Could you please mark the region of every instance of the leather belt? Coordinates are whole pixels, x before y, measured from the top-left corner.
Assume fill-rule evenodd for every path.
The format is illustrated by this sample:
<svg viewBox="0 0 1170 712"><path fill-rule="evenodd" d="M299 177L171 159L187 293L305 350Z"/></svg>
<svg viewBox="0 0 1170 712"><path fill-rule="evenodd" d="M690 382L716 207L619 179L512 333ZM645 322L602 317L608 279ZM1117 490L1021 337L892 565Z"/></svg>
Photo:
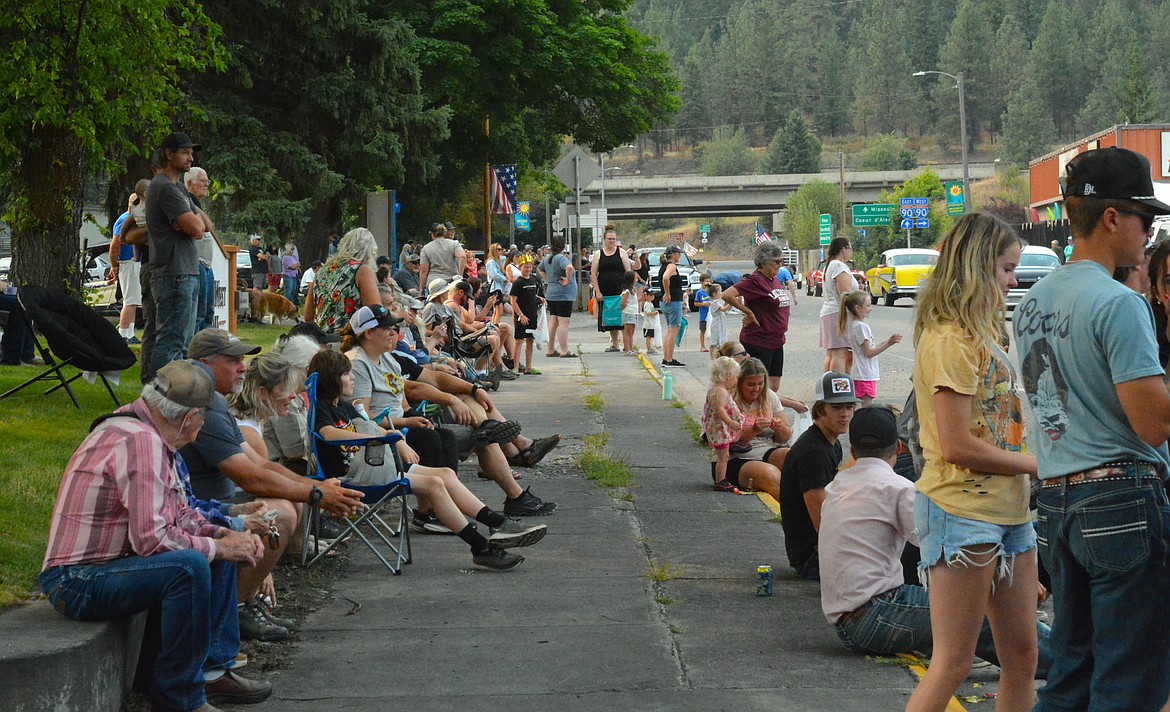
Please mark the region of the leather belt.
<svg viewBox="0 0 1170 712"><path fill-rule="evenodd" d="M1041 488L1053 488L1108 481L1131 481L1145 479L1164 479L1161 466L1157 464L1137 461L1107 463L1103 466L1067 475L1043 480L1041 484Z"/></svg>

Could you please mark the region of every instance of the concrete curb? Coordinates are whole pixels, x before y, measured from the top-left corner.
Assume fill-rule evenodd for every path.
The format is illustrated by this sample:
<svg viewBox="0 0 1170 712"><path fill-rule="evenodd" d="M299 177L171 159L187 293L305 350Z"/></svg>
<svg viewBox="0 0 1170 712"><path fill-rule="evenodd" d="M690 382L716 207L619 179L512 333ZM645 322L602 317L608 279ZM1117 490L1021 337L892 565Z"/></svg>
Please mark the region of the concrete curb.
<svg viewBox="0 0 1170 712"><path fill-rule="evenodd" d="M117 712L133 681L146 620L145 612L133 617L102 622L78 622L67 618L53 609L47 602L41 601L0 615L0 708L9 712L39 712L43 710Z"/></svg>

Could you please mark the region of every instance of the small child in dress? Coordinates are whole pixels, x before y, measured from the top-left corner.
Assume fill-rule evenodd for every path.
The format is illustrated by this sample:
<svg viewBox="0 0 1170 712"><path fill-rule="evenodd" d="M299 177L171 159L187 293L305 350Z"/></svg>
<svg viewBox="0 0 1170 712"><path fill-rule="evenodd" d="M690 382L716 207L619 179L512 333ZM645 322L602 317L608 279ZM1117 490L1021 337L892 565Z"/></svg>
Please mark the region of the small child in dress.
<svg viewBox="0 0 1170 712"><path fill-rule="evenodd" d="M642 330L646 343L646 354L655 355L660 352L654 347L655 334L661 334L661 328L659 312L654 303L654 295L647 289L642 296Z"/></svg>
<svg viewBox="0 0 1170 712"><path fill-rule="evenodd" d="M711 369L711 385L708 391L701 417L703 430L709 445L714 449L716 457L713 478L715 482L714 487L716 491L735 492L737 488L727 479L730 445L739 440L743 424L743 417L732 396L740 370L739 364L729 357L718 357L713 363Z"/></svg>
<svg viewBox="0 0 1170 712"><path fill-rule="evenodd" d="M621 305L623 341L625 355L636 355L637 351L634 341L634 332L639 320L639 316L641 309L638 293L636 287L637 273L633 271L626 271L623 278L623 290L621 294Z"/></svg>
<svg viewBox="0 0 1170 712"><path fill-rule="evenodd" d="M856 396L861 400L862 408L871 405L876 396L876 383L879 379L879 367L877 356L890 347L903 339L897 332L881 343L876 343L869 326L864 321L872 311L871 299L866 292L856 291L847 295L841 302L838 328L849 344L853 355L851 373L854 383Z"/></svg>
<svg viewBox="0 0 1170 712"><path fill-rule="evenodd" d="M718 352L722 345L728 341L726 312L732 307L721 299L722 287L717 283L711 283L710 288L710 305L708 342L711 358L714 359L718 357Z"/></svg>

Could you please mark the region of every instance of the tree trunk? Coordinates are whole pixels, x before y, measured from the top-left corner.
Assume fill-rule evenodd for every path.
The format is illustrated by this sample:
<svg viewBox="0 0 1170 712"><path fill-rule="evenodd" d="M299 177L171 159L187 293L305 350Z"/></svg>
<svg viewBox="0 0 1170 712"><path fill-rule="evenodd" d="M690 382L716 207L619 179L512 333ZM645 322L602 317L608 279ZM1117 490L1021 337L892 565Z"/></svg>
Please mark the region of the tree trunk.
<svg viewBox="0 0 1170 712"><path fill-rule="evenodd" d="M24 152L25 158L18 173L12 221L13 251L12 277L15 284L33 284L51 288L64 288L79 295L85 279L79 259L79 237L83 208L83 180L85 167L80 140L67 129L41 126L31 129L29 136L30 150Z"/></svg>
<svg viewBox="0 0 1170 712"><path fill-rule="evenodd" d="M329 236L334 233L342 234L342 206L339 198L334 198L318 204L310 213L298 243L298 249L302 260L301 271L308 269L315 260L325 261L327 257Z"/></svg>

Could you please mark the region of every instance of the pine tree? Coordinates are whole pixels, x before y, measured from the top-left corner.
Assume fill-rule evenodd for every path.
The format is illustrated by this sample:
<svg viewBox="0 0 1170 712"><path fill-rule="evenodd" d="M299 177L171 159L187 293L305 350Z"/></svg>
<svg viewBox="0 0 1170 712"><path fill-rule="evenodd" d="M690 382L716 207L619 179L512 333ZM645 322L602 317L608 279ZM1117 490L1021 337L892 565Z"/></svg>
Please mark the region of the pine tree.
<svg viewBox="0 0 1170 712"><path fill-rule="evenodd" d="M782 174L819 173L821 166L821 142L813 133L801 114L793 109L775 134L767 149L763 165L764 172Z"/></svg>
<svg viewBox="0 0 1170 712"><path fill-rule="evenodd" d="M1022 166L1026 166L1029 160L1045 153L1058 139L1057 129L1047 112L1043 93L1036 78L1026 73L1020 84L1009 99L1007 110L1003 118L1003 136L1001 150L1005 159Z"/></svg>

